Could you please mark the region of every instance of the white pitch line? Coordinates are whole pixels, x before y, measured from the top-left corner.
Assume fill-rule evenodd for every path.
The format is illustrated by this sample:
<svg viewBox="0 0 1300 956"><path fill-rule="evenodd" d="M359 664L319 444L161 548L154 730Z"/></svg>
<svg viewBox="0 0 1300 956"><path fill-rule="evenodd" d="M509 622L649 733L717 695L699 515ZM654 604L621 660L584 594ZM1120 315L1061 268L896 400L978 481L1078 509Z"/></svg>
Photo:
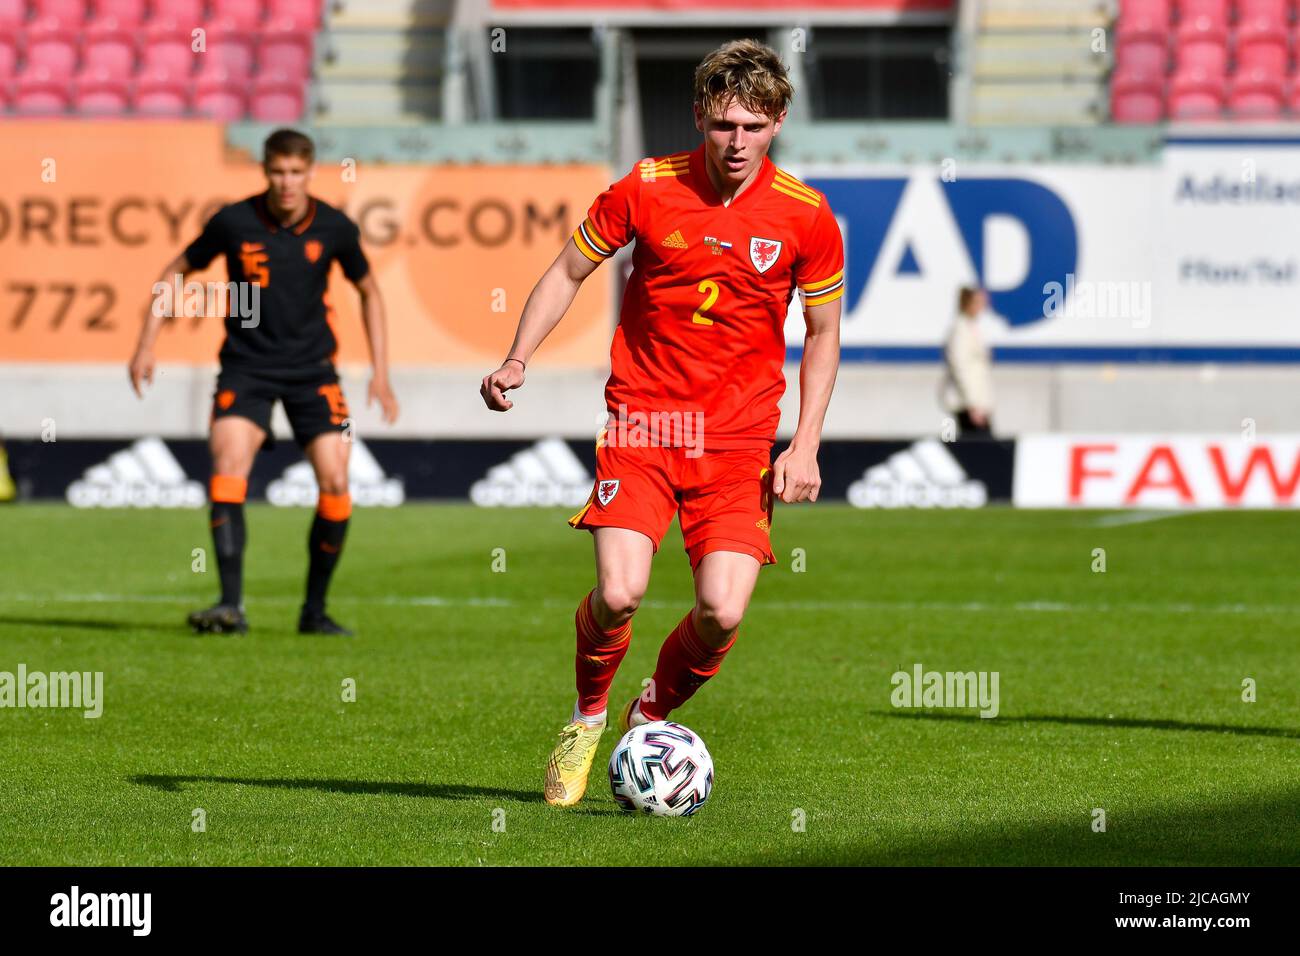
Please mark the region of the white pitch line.
<svg viewBox="0 0 1300 956"><path fill-rule="evenodd" d="M1120 603L1084 604L1065 602L1033 601L998 604L983 602L936 602L840 600L794 601L786 600L755 600L749 606L754 610L971 612L984 613L1127 613L1139 612L1165 614L1300 614L1300 605L1198 604L1184 602L1161 604ZM340 604L399 607L560 609L571 610L577 602L566 599L549 598L537 601L502 598L427 596L368 598L336 597L330 602ZM0 593L0 603L73 604L119 603L126 604L189 604L202 603L202 598L169 595L86 593L47 594ZM300 599L285 597L262 597L248 602L254 605L297 606ZM684 606L684 602L653 599L641 602L640 608L675 609Z"/></svg>
<svg viewBox="0 0 1300 956"><path fill-rule="evenodd" d="M1195 513L1189 510L1170 510L1166 511L1150 510L1141 511L1126 511L1101 517L1090 523L1091 527L1117 527L1151 522Z"/></svg>

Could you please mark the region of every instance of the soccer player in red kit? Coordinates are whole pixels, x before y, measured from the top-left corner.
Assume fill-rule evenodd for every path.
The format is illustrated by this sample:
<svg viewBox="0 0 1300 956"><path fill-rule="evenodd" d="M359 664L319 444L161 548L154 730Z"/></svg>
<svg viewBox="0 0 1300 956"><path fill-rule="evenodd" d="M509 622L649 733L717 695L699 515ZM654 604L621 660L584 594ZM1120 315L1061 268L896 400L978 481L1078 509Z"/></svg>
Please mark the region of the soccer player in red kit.
<svg viewBox="0 0 1300 956"><path fill-rule="evenodd" d="M651 685L621 708L619 730L666 718L718 671L735 638L762 566L776 563L769 540L774 502L816 501L820 485L816 451L838 364L843 252L839 228L824 196L781 170L766 157L794 92L776 52L749 40L729 43L707 56L696 69L694 114L705 142L692 152L645 160L599 196L563 251L537 284L526 305L508 359L481 383L487 407L504 412L514 404L503 393L523 385L527 360L564 315L583 279L619 248L634 242L633 265L611 349L611 373L604 392L610 420L597 439L597 475L591 498L569 523L594 535L597 584L576 609L577 702L547 764L544 790L547 803L569 807L581 799L604 727L609 687L630 642L633 616L648 584L653 557L676 512L693 571L697 601L663 643ZM784 323L795 290L801 293L807 328L800 377L800 411L794 439L773 463L771 458L784 386Z"/></svg>

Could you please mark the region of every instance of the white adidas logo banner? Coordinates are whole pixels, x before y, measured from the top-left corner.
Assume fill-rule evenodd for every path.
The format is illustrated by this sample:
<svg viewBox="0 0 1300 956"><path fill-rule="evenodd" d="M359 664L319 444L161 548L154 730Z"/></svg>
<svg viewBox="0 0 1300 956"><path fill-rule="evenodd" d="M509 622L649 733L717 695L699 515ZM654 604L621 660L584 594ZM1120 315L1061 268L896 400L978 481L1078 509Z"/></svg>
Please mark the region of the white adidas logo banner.
<svg viewBox="0 0 1300 956"><path fill-rule="evenodd" d="M924 439L892 455L884 462L866 469L862 478L850 484L847 494L848 502L859 508L895 508L906 507L935 508L982 507L987 503L988 493L983 482L969 479L963 468L943 443L934 439Z"/></svg>
<svg viewBox="0 0 1300 956"><path fill-rule="evenodd" d="M87 469L82 478L70 484L66 492L67 501L75 507L84 508L162 507L167 508L199 508L206 504L205 488L200 482L189 479L166 445L159 438L143 438L121 451L114 453L105 462Z"/></svg>
<svg viewBox="0 0 1300 956"><path fill-rule="evenodd" d="M471 485L470 498L475 504L483 507L548 506L562 505L578 507L586 502L591 492L594 480L566 443L561 438L552 437L540 440L530 447L515 454L506 462L488 469L487 476Z"/></svg>
<svg viewBox="0 0 1300 956"><path fill-rule="evenodd" d="M389 478L367 447L358 439L351 443L348 474L349 492L355 506L397 507L405 501L404 482L399 478ZM266 493L267 499L272 505L284 507L316 507L319 490L311 463L304 460L287 467L281 477L269 482Z"/></svg>

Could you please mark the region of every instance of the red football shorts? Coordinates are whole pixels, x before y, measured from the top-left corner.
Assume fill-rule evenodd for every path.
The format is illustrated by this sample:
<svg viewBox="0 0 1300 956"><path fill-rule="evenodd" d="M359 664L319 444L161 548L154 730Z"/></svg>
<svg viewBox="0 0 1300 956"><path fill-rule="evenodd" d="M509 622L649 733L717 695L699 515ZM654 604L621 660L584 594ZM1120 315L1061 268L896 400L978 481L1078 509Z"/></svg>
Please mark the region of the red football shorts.
<svg viewBox="0 0 1300 956"><path fill-rule="evenodd" d="M656 552L676 512L693 571L705 554L714 551L733 551L752 555L762 565L777 563L769 543L774 501L769 449L705 451L689 458L688 449L656 446L630 447L597 442L596 482L585 506L568 521L573 528L619 527L641 532L650 538Z"/></svg>

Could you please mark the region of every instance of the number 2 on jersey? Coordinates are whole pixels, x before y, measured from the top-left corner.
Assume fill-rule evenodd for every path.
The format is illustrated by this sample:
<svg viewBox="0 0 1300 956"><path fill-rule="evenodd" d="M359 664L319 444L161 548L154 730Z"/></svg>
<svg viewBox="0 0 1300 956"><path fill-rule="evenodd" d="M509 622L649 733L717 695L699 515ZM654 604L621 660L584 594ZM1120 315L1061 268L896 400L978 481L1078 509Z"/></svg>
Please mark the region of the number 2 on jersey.
<svg viewBox="0 0 1300 956"><path fill-rule="evenodd" d="M692 322L704 325L712 325L714 320L705 315L716 302L719 296L719 288L716 282L709 280L702 280L697 287L697 291L705 294L705 299L692 316Z"/></svg>

